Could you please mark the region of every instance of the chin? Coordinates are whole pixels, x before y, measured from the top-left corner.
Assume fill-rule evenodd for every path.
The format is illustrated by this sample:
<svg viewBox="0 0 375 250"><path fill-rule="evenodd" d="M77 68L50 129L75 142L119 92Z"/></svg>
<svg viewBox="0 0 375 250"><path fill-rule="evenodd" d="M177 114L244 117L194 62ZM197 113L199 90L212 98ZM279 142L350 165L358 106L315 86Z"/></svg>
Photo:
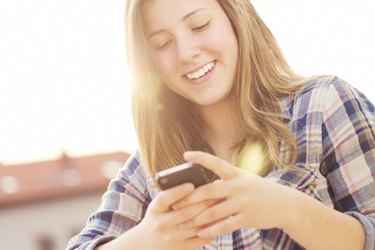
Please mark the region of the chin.
<svg viewBox="0 0 375 250"><path fill-rule="evenodd" d="M201 106L213 106L219 103L221 101L217 99L213 100L209 100L205 99L206 100L199 100L199 101L197 100L193 101L196 105Z"/></svg>

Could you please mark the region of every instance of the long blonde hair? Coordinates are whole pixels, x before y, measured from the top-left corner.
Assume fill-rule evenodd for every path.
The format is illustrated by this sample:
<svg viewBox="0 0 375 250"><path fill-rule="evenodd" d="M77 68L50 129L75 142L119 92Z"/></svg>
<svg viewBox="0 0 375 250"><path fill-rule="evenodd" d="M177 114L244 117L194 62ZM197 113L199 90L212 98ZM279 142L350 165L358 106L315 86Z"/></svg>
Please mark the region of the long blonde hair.
<svg viewBox="0 0 375 250"><path fill-rule="evenodd" d="M303 78L294 73L289 66L283 56L276 40L268 28L257 13L249 0L217 0L227 15L231 22L237 38L239 50L238 65L233 91L240 116L241 126L244 132L244 136L238 144L239 147L249 140L256 141L262 145L270 165L278 167L286 167L294 164L297 156L297 147L295 139L288 129L280 110L280 98L287 95L293 95L308 78ZM150 57L150 52L143 29L141 8L144 1L140 0L127 0L126 17L127 56L133 79L133 91L132 95L133 115L134 122L140 148L141 159L148 168L152 175L161 170L184 162L182 155L185 150L192 150L213 151L204 139L199 128L202 122L201 118L191 103L168 89L162 82L156 67ZM282 160L279 153L281 142L288 146L290 158Z"/></svg>

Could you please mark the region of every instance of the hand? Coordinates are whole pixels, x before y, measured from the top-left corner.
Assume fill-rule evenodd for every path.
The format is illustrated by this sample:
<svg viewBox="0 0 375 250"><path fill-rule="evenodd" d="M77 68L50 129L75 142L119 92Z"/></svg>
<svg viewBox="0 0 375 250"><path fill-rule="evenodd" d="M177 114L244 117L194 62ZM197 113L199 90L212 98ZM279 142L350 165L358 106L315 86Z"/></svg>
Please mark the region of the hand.
<svg viewBox="0 0 375 250"><path fill-rule="evenodd" d="M171 205L190 194L194 189L193 184L188 183L160 192L158 195L150 204L148 208L145 216L141 223L137 227L137 231L143 240L139 243L142 249L189 249L189 250L197 248L208 243L214 239L208 238L202 239L197 236L200 227L192 227L187 230L178 229L178 225L192 219L205 209L212 205L212 201L205 201L176 210L171 210Z"/></svg>
<svg viewBox="0 0 375 250"><path fill-rule="evenodd" d="M216 237L223 234L228 233L243 227L252 227L260 229L265 229L277 227L282 227L286 219L288 200L297 191L292 189L270 181L245 170L240 169L217 157L207 153L194 151L196 152L185 152L184 157L188 162L199 164L213 171L220 177L222 181L205 185L200 187L190 194L172 206L173 209L180 209L207 201L218 200L222 201L214 206L209 207L187 222L182 223L178 226L188 231L193 228L205 227L198 232L200 238L209 237Z"/></svg>

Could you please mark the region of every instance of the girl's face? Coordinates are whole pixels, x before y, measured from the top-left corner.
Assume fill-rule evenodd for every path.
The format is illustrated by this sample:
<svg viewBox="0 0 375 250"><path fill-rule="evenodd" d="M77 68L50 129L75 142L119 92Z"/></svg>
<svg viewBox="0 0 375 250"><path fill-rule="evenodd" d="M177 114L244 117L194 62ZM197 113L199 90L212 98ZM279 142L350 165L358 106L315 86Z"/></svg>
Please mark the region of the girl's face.
<svg viewBox="0 0 375 250"><path fill-rule="evenodd" d="M227 98L233 86L238 56L238 46L236 37L228 18L223 10L216 0L148 0L143 7L143 18L145 30L154 60L158 66L165 84L174 92L199 105L216 105Z"/></svg>

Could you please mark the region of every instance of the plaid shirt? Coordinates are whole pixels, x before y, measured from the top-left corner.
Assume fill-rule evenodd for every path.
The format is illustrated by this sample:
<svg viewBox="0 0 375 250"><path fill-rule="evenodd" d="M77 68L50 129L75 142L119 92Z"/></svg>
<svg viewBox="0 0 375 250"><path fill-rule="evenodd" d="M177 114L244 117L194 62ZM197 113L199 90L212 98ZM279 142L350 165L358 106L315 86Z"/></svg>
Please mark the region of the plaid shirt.
<svg viewBox="0 0 375 250"><path fill-rule="evenodd" d="M287 171L279 170L272 171L265 177L274 181L299 190L317 199L326 205L356 218L361 222L366 232L366 250L375 249L375 143L374 139L375 127L374 106L359 92L339 78L326 76L313 81L303 86L296 96L283 98L280 102L283 113L289 121L290 130L296 138L298 147L298 159L293 168ZM149 204L159 191L155 186L148 172L140 163L138 156L134 154L111 182L103 197L101 206L88 220L87 224L80 234L71 239L67 249L92 249L97 245L114 239L141 221ZM280 229L262 230L251 228L242 228L231 233L217 237L214 241L199 249L304 249ZM282 145L280 150L282 157L288 157L288 150Z"/></svg>

